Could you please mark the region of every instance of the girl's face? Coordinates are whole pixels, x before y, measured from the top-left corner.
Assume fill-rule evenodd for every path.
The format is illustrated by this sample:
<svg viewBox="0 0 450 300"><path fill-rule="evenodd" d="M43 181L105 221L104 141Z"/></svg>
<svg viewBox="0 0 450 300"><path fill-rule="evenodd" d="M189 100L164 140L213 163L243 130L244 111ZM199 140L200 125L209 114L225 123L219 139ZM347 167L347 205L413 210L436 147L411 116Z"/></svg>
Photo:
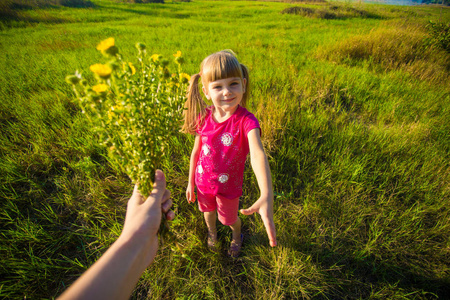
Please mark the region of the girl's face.
<svg viewBox="0 0 450 300"><path fill-rule="evenodd" d="M203 86L203 91L207 99L211 100L215 108L227 112L234 112L237 108L241 101L245 92L246 80L239 77L229 77L231 78L222 79L214 81L209 82L208 84Z"/></svg>

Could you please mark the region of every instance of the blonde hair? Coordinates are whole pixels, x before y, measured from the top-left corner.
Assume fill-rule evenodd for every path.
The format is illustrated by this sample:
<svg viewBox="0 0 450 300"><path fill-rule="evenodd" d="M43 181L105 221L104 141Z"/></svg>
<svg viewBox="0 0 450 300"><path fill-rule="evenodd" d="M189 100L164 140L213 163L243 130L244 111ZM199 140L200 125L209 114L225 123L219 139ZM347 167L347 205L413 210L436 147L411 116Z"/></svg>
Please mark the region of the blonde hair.
<svg viewBox="0 0 450 300"><path fill-rule="evenodd" d="M239 77L241 80L246 79L245 91L242 99L240 105L246 108L246 104L249 93L249 73L247 67L244 65L239 63L234 53L230 50L223 50L210 55L203 60L200 67L200 72L191 76L190 82L188 90L187 100L185 104L185 119L182 131L190 134L194 134L198 128L203 122L206 112L207 105L201 96L199 84L199 79L201 78L203 86L207 86L210 82L233 77Z"/></svg>

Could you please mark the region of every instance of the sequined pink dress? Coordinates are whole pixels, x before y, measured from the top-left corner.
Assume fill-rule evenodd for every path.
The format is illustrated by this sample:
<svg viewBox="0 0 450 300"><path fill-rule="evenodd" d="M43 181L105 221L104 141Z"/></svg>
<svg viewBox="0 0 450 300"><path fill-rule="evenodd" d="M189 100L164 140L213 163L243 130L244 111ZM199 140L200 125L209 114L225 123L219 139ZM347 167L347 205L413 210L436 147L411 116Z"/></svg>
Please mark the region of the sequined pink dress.
<svg viewBox="0 0 450 300"><path fill-rule="evenodd" d="M203 125L197 132L201 137L201 149L195 173L195 182L197 187L203 194L219 195L231 199L242 196L242 190L243 176L246 158L249 152L249 145L247 135L249 131L256 128L260 128L259 123L255 116L246 109L239 105L234 114L225 121L221 123L217 123L212 117L211 111L213 107L207 108L207 113Z"/></svg>

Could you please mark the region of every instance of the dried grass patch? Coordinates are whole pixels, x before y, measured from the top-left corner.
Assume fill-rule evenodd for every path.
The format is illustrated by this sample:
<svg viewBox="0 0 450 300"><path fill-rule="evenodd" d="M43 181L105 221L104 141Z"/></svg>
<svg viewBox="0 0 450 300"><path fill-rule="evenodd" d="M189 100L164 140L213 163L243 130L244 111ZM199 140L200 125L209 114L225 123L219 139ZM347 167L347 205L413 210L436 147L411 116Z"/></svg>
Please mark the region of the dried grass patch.
<svg viewBox="0 0 450 300"><path fill-rule="evenodd" d="M361 18L380 18L382 17L372 12L370 12L362 8L356 8L352 6L348 5L333 4L317 8L298 6L289 7L280 12L283 14L297 15L305 17L321 19L338 19Z"/></svg>
<svg viewBox="0 0 450 300"><path fill-rule="evenodd" d="M449 81L450 77L450 55L443 50L432 46L426 43L429 36L424 26L419 24L403 23L396 23L390 22L385 26L373 29L369 34L354 36L327 47L319 47L316 52L316 57L320 59L326 59L341 64L356 65L363 62L368 63L370 67L377 71L404 70L420 80L426 80L433 83L444 83Z"/></svg>

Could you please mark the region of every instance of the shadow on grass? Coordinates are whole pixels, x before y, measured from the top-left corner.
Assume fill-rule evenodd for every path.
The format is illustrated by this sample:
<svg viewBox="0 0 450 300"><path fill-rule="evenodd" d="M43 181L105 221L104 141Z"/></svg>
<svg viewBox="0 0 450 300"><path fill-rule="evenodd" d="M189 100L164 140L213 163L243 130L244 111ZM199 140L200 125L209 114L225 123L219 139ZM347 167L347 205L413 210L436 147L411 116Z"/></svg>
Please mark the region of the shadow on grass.
<svg viewBox="0 0 450 300"><path fill-rule="evenodd" d="M33 2L29 1L13 0L7 0L0 4L0 19L5 27L15 27L20 26L17 22L30 24L43 23L53 23L55 24L72 22L66 19L54 17L45 14L42 16L30 16L26 14L26 11L45 9L53 8L53 9L61 7L78 8L95 8L96 6L94 3L88 0L59 0L54 2L42 1L37 0Z"/></svg>
<svg viewBox="0 0 450 300"><path fill-rule="evenodd" d="M161 13L154 9L147 7L147 10L139 9L135 9L124 6L114 6L114 7L95 4L89 1L79 0L60 0L61 5L33 6L19 2L10 2L0 5L0 23L4 28L23 27L29 25L34 25L40 23L56 24L65 23L72 23L74 20L50 16L44 10L42 16L28 16L27 11L38 9L55 8L62 6L73 8L88 8L98 10L107 10L116 12L119 17L123 20L123 12L130 15L151 16L161 15L162 17L178 19L186 19L191 18L189 14L178 13L169 11ZM101 19L99 20L91 20L95 22L101 22L108 19Z"/></svg>
<svg viewBox="0 0 450 300"><path fill-rule="evenodd" d="M117 11L122 13L126 13L139 15L148 16L156 16L157 14L155 10L154 11L133 9L132 8L114 7L103 6L97 5L96 9L97 8L101 10L103 9L106 10L112 10Z"/></svg>
<svg viewBox="0 0 450 300"><path fill-rule="evenodd" d="M129 8L119 7L115 6L114 8L108 7L97 6L96 8L102 9L108 9L125 13L140 15L145 16L158 16L159 14L157 10L150 10L150 7L146 10L135 9ZM191 18L189 14L165 12L161 15L168 18L183 19ZM161 8L168 7L164 5L166 4L158 3L153 3L151 4L158 5L158 8Z"/></svg>
<svg viewBox="0 0 450 300"><path fill-rule="evenodd" d="M355 282L372 287L377 285L384 284L405 290L413 294L417 293L427 297L434 298L444 299L450 295L450 280L446 279L440 279L418 273L409 266L403 265L399 260L398 264L381 260L372 255L368 255L364 257L358 258L347 254L334 252L328 249L320 248L316 248L307 253L316 257L323 269L329 270L334 266L339 266L339 271L331 271L331 277L338 278L347 279L350 275L353 279L346 285L345 283L340 286L343 295L349 295L354 289ZM367 290L367 294L363 295L359 295L359 297L368 298L374 290L370 291L362 287L359 291ZM330 295L333 299L336 295Z"/></svg>

